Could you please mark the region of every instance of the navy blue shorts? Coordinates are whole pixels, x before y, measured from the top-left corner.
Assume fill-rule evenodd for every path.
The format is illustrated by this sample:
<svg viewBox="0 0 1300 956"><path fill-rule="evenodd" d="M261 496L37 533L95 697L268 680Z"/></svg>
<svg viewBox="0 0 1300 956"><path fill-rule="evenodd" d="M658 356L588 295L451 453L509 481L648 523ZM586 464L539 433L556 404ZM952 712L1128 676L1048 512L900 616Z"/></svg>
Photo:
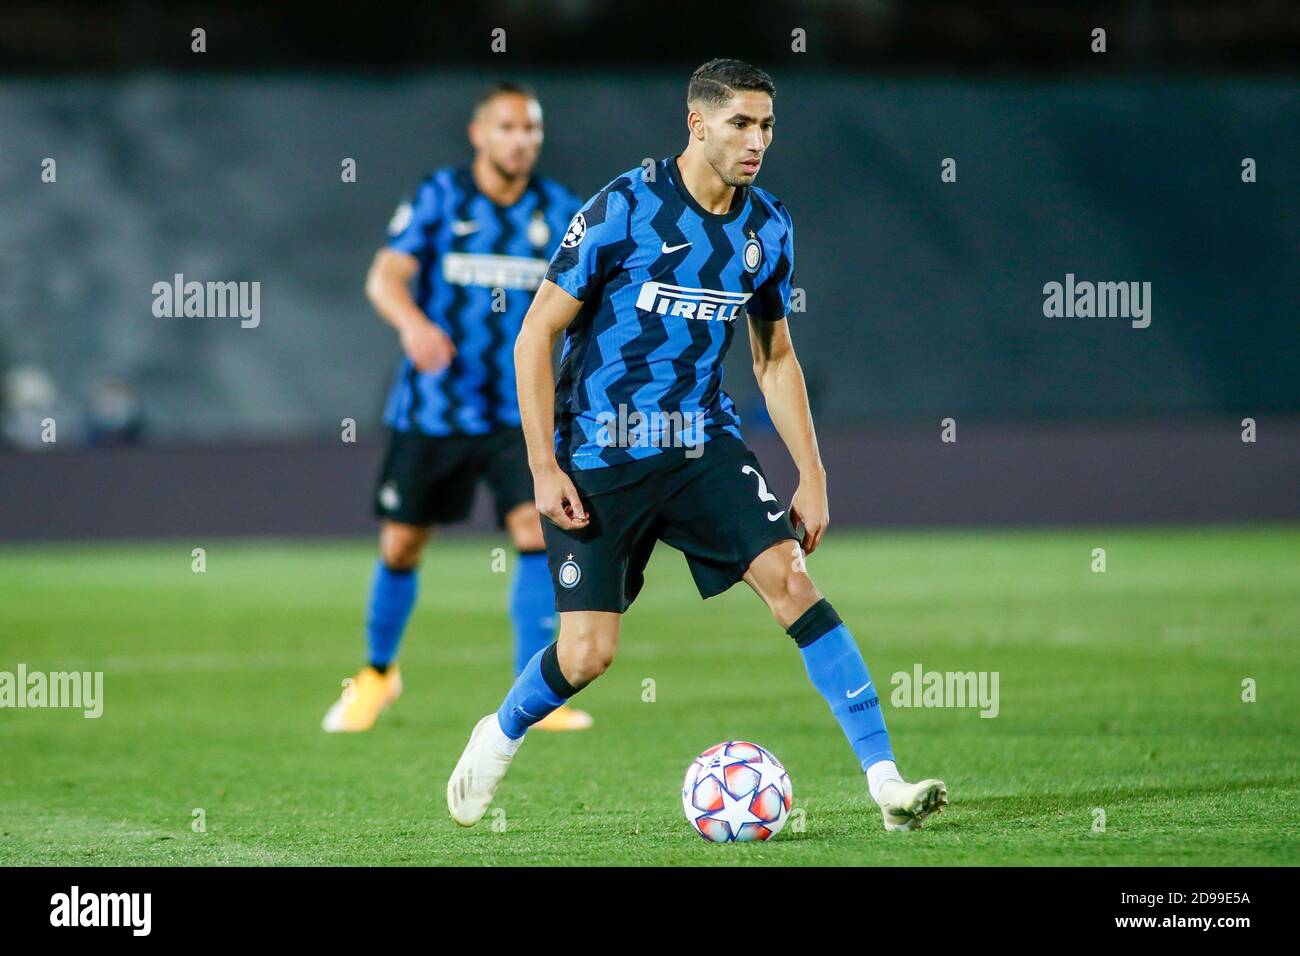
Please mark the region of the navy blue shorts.
<svg viewBox="0 0 1300 956"><path fill-rule="evenodd" d="M493 496L498 524L503 527L505 515L520 504L534 502L533 485L522 430L507 428L481 435L428 436L422 433L393 431L376 488L374 505L376 517L413 525L451 524L466 519L470 512L478 481L486 482Z"/></svg>
<svg viewBox="0 0 1300 956"><path fill-rule="evenodd" d="M568 471L591 521L587 527L569 532L544 519L542 523L558 611L626 611L642 588L644 571L656 543L661 540L683 553L702 598L720 594L742 579L752 560L777 542L788 541L798 544L785 502L772 491L757 459L741 440L722 435L700 444L698 457L688 458L682 449L667 449L647 460L606 468Z"/></svg>

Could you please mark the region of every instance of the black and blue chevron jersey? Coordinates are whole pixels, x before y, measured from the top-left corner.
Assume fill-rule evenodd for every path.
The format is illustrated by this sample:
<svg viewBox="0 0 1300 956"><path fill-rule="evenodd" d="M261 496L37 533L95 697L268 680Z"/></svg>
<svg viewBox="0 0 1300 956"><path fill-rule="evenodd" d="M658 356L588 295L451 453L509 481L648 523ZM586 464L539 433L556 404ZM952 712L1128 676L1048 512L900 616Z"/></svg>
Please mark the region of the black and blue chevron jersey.
<svg viewBox="0 0 1300 956"><path fill-rule="evenodd" d="M740 438L739 415L722 385L723 361L739 320L746 315L765 321L783 320L789 308L793 262L793 224L778 199L756 186L737 188L730 211L717 215L704 210L685 188L673 157L619 176L587 203L569 225L545 276L584 304L567 331L556 391L556 458L562 468L590 471L649 459L670 447L696 446L724 433Z"/></svg>
<svg viewBox="0 0 1300 956"><path fill-rule="evenodd" d="M525 314L546 271L548 261L581 201L558 182L534 175L519 200L509 207L499 206L478 190L469 168L433 171L420 185L414 200L400 205L389 227L388 246L420 259L415 302L453 341L458 351L448 368L436 373L421 373L404 357L385 405L384 422L399 431L416 431L430 435L481 434L500 428L520 425L512 351Z"/></svg>

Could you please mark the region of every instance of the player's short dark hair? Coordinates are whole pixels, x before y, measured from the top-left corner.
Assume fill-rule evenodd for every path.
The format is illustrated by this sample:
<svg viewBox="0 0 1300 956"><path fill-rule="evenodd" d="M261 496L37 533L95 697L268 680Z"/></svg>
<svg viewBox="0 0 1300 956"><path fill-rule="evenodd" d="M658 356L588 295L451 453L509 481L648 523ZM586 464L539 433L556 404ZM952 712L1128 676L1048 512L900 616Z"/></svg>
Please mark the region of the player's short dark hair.
<svg viewBox="0 0 1300 956"><path fill-rule="evenodd" d="M687 102L691 104L700 103L713 107L724 105L737 91L759 91L774 97L776 90L773 80L766 72L740 60L721 58L715 58L698 67L691 76L688 88Z"/></svg>
<svg viewBox="0 0 1300 956"><path fill-rule="evenodd" d="M477 116L484 106L497 96L507 94L517 94L536 100L537 96L532 88L527 84L514 81L500 80L495 82L484 90L475 101L472 110L472 115Z"/></svg>

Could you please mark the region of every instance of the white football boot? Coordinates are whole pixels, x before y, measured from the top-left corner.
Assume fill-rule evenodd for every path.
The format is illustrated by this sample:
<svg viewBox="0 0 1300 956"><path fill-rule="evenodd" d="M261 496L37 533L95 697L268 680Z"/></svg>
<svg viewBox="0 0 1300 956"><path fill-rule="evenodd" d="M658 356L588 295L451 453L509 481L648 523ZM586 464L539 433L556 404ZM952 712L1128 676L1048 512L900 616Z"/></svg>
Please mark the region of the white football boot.
<svg viewBox="0 0 1300 956"><path fill-rule="evenodd" d="M934 813L940 813L948 803L947 787L943 781L936 779L926 779L914 784L899 780L887 780L880 785L880 805L886 831L903 831L919 829L927 817Z"/></svg>
<svg viewBox="0 0 1300 956"><path fill-rule="evenodd" d="M481 719L476 725L447 785L447 801L450 814L457 824L466 827L474 826L488 810L498 786L505 775L522 740L512 741L501 731L497 721L497 713L493 712Z"/></svg>

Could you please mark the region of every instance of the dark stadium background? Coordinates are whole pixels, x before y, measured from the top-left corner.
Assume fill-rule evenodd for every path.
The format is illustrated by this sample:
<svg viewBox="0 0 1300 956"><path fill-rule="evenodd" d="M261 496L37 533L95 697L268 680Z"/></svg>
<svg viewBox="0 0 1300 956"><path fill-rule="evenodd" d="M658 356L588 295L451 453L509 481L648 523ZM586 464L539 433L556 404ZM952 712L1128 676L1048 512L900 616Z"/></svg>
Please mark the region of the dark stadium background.
<svg viewBox="0 0 1300 956"><path fill-rule="evenodd" d="M1300 11L1284 2L1063 3L821 2L713 6L572 2L549 5L504 2L260 8L239 3L72 3L7 12L0 43L0 536L7 539L231 533L368 533L383 397L399 354L395 337L364 301L362 279L394 206L431 167L469 160L463 125L474 93L498 76L532 82L547 112L542 168L587 196L621 171L682 148L685 77L703 59L734 54L770 70L777 83L777 137L758 183L784 199L797 224L796 286L806 291L806 312L791 317L830 471L833 521L840 525L1292 520L1300 516L1300 343L1297 325ZM261 325L243 330L236 319L156 319L151 286L178 273L189 279L261 282ZM1070 273L1082 280L1151 282L1152 321L1044 318L1042 286ZM741 328L727 370L750 439L787 495L791 472L754 391ZM1107 53L1089 52L1092 28L1107 30ZM957 159L957 183L939 181L943 158ZM192 28L206 29L207 53L190 52ZM941 419L956 420L957 443L940 442ZM57 183L40 182L43 158L57 160ZM1242 158L1257 161L1258 182L1242 183ZM57 421L57 443L39 441L45 417ZM340 441L342 419L357 421L357 443ZM357 160L357 182L340 181L342 159ZM1242 419L1255 419L1258 441L1241 441ZM490 52L494 29L506 30L506 53ZM806 31L806 52L791 52L792 30ZM491 527L482 501L473 528Z"/></svg>

